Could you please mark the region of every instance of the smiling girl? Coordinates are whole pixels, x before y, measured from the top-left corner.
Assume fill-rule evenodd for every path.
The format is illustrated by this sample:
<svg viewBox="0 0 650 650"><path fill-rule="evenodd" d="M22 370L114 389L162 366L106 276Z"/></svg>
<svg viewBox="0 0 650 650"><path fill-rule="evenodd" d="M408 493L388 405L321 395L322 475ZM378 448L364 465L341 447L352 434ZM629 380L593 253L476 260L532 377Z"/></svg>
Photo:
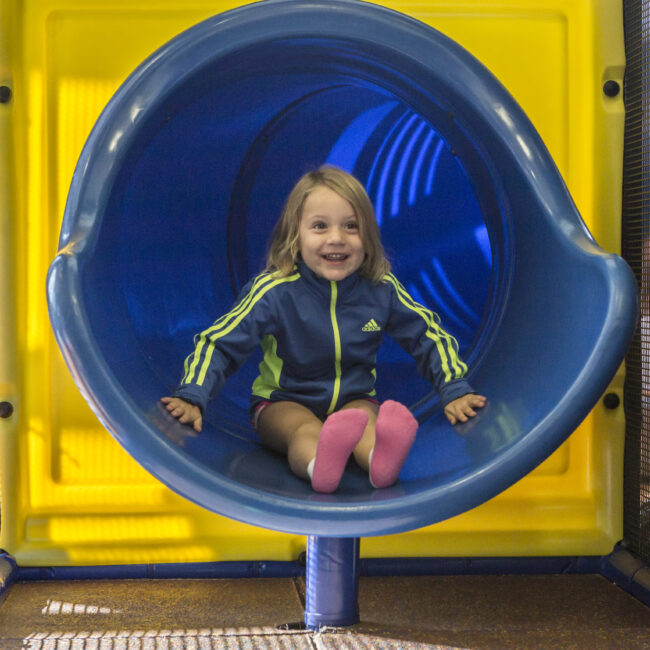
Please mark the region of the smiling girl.
<svg viewBox="0 0 650 650"><path fill-rule="evenodd" d="M251 421L264 445L286 455L292 471L319 492L336 491L350 455L367 472L374 488L388 487L396 481L416 435L418 424L405 405L389 400L379 404L375 391L375 361L384 331L390 335L417 361L419 372L434 385L440 395L445 414L451 424L468 421L485 403L485 397L475 394L464 378L467 368L459 357L456 340L438 325L438 316L413 300L390 271L371 202L362 186L353 176L335 167L325 166L302 177L291 192L272 236L266 271L246 284L232 310L195 338L195 350L186 361L184 378L172 397L161 398L170 414L200 432L206 403L221 390L227 377L242 365L258 344L265 354L252 388Z"/></svg>

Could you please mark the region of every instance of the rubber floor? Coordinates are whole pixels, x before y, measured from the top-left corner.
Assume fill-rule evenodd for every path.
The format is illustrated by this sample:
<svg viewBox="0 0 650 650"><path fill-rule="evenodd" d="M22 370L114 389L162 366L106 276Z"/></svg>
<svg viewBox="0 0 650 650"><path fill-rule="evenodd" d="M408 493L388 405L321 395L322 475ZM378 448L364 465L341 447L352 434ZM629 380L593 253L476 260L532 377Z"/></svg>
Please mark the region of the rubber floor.
<svg viewBox="0 0 650 650"><path fill-rule="evenodd" d="M318 649L341 648L414 648L529 649L650 649L650 609L599 575L565 576L473 576L361 578L359 587L360 623L348 628L333 628L314 632L298 628L303 616L304 579L229 579L64 581L15 583L8 589L0 606L0 649L27 648L37 650L158 650L232 648L295 648Z"/></svg>

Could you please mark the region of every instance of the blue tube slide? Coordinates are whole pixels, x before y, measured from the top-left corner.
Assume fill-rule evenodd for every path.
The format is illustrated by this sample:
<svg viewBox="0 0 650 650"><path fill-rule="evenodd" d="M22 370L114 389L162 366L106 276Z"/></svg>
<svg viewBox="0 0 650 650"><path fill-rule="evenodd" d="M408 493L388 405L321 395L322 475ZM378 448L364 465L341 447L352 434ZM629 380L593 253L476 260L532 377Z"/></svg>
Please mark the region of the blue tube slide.
<svg viewBox="0 0 650 650"><path fill-rule="evenodd" d="M215 16L179 35L141 64L114 95L95 125L74 173L60 238L60 250L50 268L47 289L52 327L72 375L99 419L130 454L171 489L209 510L259 526L310 536L357 537L400 532L443 520L488 500L530 472L564 441L599 399L622 360L636 321L636 291L632 273L621 259L600 249L585 227L550 156L529 120L500 83L466 51L433 29L388 9L354 0L268 0ZM328 161L351 171L367 186L396 275L417 300L433 309L458 340L475 388L489 397L489 404L472 423L453 428L446 423L430 386L417 376L412 359L388 339L378 360L378 395L409 403L422 426L396 486L374 491L361 470L350 467L335 495L321 495L291 474L285 459L262 448L247 420L247 405L259 358L251 358L207 409L204 431L198 438L168 415L158 401L176 386L195 334L227 310L245 281L262 268L267 239L288 192L302 172Z"/></svg>

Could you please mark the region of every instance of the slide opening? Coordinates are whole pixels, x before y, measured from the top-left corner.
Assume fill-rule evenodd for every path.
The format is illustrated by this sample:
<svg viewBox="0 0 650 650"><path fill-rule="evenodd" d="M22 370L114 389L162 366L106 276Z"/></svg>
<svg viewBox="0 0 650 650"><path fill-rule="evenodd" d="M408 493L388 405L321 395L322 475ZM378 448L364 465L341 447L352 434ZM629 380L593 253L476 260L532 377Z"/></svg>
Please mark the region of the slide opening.
<svg viewBox="0 0 650 650"><path fill-rule="evenodd" d="M91 326L116 375L128 386L134 364L148 369L161 395L169 393L179 379L184 359L191 350L192 337L229 308L245 281L264 268L268 238L292 186L303 173L325 162L351 171L364 184L374 204L382 238L396 275L415 299L438 313L445 328L455 336L468 363L476 363L504 299L502 269L509 265L503 239L504 224L491 187L484 187L485 165L455 123L453 114L430 102L422 110L424 89L411 80L407 87L394 68L375 54L336 39L291 39L252 46L197 71L156 106L131 143L109 197L98 245L85 271L85 294L102 298L91 315ZM412 406L424 420L436 408L437 400L429 384L417 376L413 360L388 338L378 361L378 390L380 397L397 399ZM208 410L208 424L254 441L247 414L251 386L260 359L256 357L234 376ZM113 294L109 304L131 333L130 346L105 316L105 295Z"/></svg>

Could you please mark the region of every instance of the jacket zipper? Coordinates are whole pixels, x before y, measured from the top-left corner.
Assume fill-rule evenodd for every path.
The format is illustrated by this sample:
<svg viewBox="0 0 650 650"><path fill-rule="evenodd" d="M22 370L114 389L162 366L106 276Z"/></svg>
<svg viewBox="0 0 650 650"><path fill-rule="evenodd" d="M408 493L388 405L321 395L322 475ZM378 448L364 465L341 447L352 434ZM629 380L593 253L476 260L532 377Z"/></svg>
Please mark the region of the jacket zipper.
<svg viewBox="0 0 650 650"><path fill-rule="evenodd" d="M330 405L327 411L328 415L332 413L335 409L339 398L341 381L341 341L339 328L336 314L336 310L338 291L337 283L334 281L330 281L331 288L330 315L333 330L335 353L335 375L332 398Z"/></svg>

